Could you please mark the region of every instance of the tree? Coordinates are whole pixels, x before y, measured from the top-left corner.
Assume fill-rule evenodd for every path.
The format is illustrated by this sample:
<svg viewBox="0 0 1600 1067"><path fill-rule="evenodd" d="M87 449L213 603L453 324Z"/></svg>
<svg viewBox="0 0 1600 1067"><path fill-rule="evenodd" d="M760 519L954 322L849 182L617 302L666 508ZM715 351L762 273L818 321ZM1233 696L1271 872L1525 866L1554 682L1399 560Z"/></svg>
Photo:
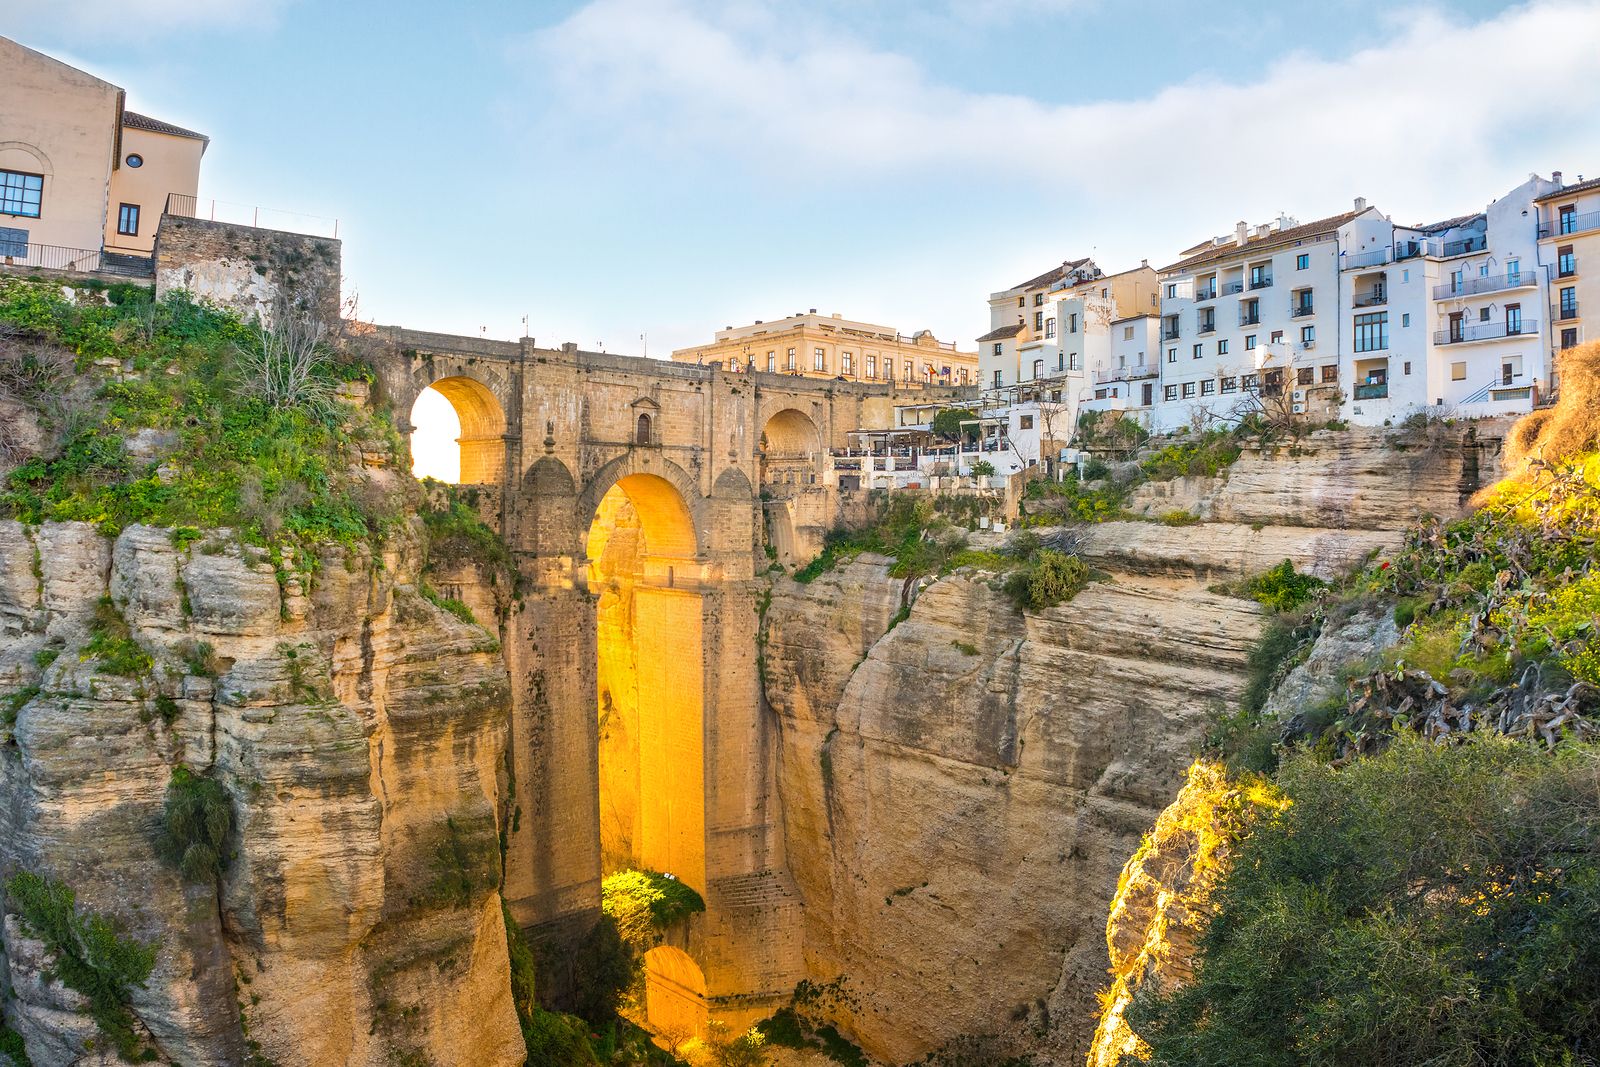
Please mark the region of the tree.
<svg viewBox="0 0 1600 1067"><path fill-rule="evenodd" d="M246 393L275 408L310 406L329 401L332 395L331 362L327 345L328 330L326 324L311 312L297 304L284 301L275 305L271 315L257 323L255 335L249 342L235 344L235 359L241 386Z"/></svg>
<svg viewBox="0 0 1600 1067"><path fill-rule="evenodd" d="M966 408L945 408L936 413L931 422L931 430L935 435L950 441L957 441L964 437L972 440L976 435L976 426L961 426L963 422L976 422L979 417L976 412Z"/></svg>

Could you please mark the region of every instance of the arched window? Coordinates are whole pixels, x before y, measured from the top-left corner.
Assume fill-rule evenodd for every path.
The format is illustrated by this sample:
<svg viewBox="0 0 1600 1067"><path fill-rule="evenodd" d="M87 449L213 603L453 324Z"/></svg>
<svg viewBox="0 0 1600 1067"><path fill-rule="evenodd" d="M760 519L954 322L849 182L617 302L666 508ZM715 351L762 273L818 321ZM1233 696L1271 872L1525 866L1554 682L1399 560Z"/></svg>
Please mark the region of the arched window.
<svg viewBox="0 0 1600 1067"><path fill-rule="evenodd" d="M637 416L635 439L635 445L650 445L652 427L650 414L642 413Z"/></svg>

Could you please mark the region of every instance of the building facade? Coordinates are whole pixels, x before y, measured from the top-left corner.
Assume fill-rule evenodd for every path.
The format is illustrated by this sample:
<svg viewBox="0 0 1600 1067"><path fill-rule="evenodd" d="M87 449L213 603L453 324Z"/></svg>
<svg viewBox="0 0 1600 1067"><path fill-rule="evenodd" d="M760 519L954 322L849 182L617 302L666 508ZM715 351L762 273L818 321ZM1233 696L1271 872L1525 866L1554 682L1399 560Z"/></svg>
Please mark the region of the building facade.
<svg viewBox="0 0 1600 1067"><path fill-rule="evenodd" d="M208 142L202 135L126 110L123 89L8 39L0 36L0 253L12 261L47 266L75 267L103 250L148 256L153 248L155 232L170 193L193 201L197 191L201 157Z"/></svg>
<svg viewBox="0 0 1600 1067"><path fill-rule="evenodd" d="M959 350L953 342L939 341L928 329L907 336L890 327L845 319L840 314L822 315L813 309L778 320L719 330L710 344L675 350L670 357L675 362L720 365L732 373L759 371L808 377L894 384L900 387L977 385L979 361L976 352Z"/></svg>
<svg viewBox="0 0 1600 1067"><path fill-rule="evenodd" d="M1548 280L1552 378L1559 381L1561 352L1600 336L1600 329L1592 325L1585 329L1585 311L1592 322L1600 312L1600 179L1580 180L1571 185L1564 185L1560 171L1551 176L1553 188L1536 197L1538 260Z"/></svg>

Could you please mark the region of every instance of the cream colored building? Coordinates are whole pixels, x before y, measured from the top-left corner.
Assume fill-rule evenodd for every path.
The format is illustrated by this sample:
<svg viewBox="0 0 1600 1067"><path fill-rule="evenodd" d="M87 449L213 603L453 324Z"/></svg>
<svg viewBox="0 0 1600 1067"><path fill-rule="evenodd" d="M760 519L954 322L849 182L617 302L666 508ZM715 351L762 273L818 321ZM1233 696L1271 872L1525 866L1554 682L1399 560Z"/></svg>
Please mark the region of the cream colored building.
<svg viewBox="0 0 1600 1067"><path fill-rule="evenodd" d="M1559 171L1552 178L1562 188L1536 196L1538 259L1548 273L1550 334L1553 368L1559 384L1561 352L1600 336L1600 326L1585 326L1585 315L1591 323L1600 318L1600 179L1581 180L1567 186Z"/></svg>
<svg viewBox="0 0 1600 1067"><path fill-rule="evenodd" d="M672 361L708 365L717 362L734 374L755 371L808 377L880 382L904 387L926 385L968 386L977 384L978 353L958 351L954 343L938 341L928 329L907 337L891 327L845 319L839 314L822 315L813 310L787 318L717 331L711 344L675 350Z"/></svg>
<svg viewBox="0 0 1600 1067"><path fill-rule="evenodd" d="M0 252L12 261L35 265L84 267L101 250L148 256L169 194L178 194L191 204L197 192L200 162L209 139L195 132L125 110L125 90L9 39L0 36Z"/></svg>

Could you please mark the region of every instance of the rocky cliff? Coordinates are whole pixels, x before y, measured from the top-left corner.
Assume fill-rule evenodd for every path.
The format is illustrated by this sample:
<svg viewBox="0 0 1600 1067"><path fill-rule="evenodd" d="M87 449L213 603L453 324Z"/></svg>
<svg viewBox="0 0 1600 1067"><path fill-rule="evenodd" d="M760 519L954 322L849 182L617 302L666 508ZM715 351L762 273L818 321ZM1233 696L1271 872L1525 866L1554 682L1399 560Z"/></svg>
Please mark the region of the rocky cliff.
<svg viewBox="0 0 1600 1067"><path fill-rule="evenodd" d="M75 892L77 914L114 923L121 943L140 942L154 952L150 977L124 992L135 1040L160 1061L187 1064L517 1064L525 1058L511 995L498 883L499 857L496 809L508 723L508 683L493 636L437 607L417 592L417 543L401 537L378 556L330 547L303 573L225 535L130 526L111 542L86 523L47 523L35 529L4 520L0 535L0 708L10 708L0 729L0 872L29 871ZM26 919L16 899L8 899L2 937L6 1019L38 1067L117 1061L86 995L61 979L62 936ZM234 817L219 875L186 876L157 855L169 790L179 764L223 788Z"/></svg>
<svg viewBox="0 0 1600 1067"><path fill-rule="evenodd" d="M1140 492L1158 514L1183 502L1216 520L1179 528L1144 522L1107 523L1086 530L1080 549L1106 576L1057 608L1022 615L980 572L962 571L922 586L889 577L888 560L864 555L805 586L780 580L766 616L766 691L782 736L779 776L789 863L804 903L806 965L823 996L816 1006L881 1061L979 1064L1028 1053L1041 1063L1080 1063L1088 1049L1107 975L1106 918L1125 864L1180 789L1208 711L1237 703L1263 619L1256 603L1212 592L1214 583L1254 574L1288 557L1304 570L1331 577L1395 540L1406 519L1426 510L1453 511L1465 493L1456 486L1481 447L1457 435L1421 456L1399 434L1324 433L1302 449L1255 455L1219 479L1185 478Z"/></svg>

